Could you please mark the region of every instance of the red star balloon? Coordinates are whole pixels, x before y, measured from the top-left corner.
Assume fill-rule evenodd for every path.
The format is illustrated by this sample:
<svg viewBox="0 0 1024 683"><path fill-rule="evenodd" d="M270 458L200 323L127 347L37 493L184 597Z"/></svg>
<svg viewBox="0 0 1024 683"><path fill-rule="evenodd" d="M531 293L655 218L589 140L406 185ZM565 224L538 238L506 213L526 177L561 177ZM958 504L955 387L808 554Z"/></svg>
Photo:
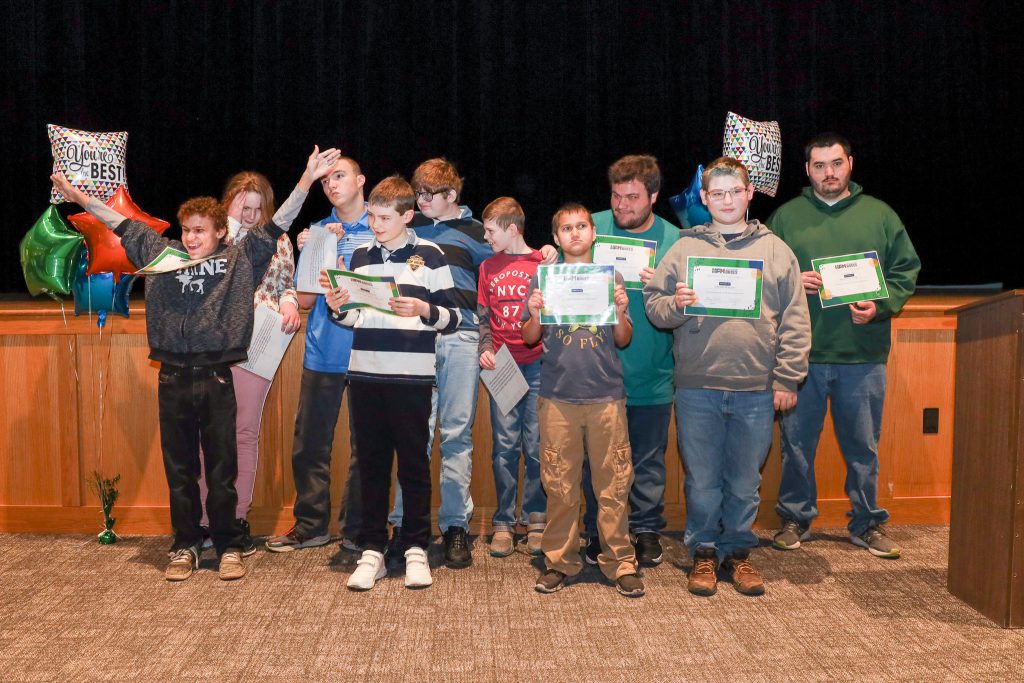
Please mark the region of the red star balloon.
<svg viewBox="0 0 1024 683"><path fill-rule="evenodd" d="M128 259L120 240L106 225L87 212L70 215L69 220L84 235L90 254L87 275L109 272L114 274L115 281L119 281L122 273L133 273L139 268ZM166 221L156 218L142 211L132 200L126 188L122 184L105 204L127 218L141 222L147 225L160 235L171 225Z"/></svg>

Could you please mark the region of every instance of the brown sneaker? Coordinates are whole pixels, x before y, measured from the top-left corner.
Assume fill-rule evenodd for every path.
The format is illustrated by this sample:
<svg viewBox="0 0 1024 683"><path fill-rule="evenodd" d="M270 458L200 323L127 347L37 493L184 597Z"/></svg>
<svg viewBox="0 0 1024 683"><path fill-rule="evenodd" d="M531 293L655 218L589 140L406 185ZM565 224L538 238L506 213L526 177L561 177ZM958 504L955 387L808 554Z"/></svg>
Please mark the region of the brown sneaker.
<svg viewBox="0 0 1024 683"><path fill-rule="evenodd" d="M718 563L715 549L701 548L695 553L694 564L689 577L687 588L693 594L704 596L712 596L717 590L717 579L716 574Z"/></svg>
<svg viewBox="0 0 1024 683"><path fill-rule="evenodd" d="M183 581L189 578L198 566L198 556L196 552L193 548L183 548L170 553L171 559L165 570L165 579L168 581Z"/></svg>
<svg viewBox="0 0 1024 683"><path fill-rule="evenodd" d="M240 579L245 576L246 570L242 560L242 551L236 548L230 548L223 553L220 559L219 570L219 579L227 581Z"/></svg>
<svg viewBox="0 0 1024 683"><path fill-rule="evenodd" d="M738 593L751 596L757 596L765 594L765 582L749 560L748 553L744 552L727 558L724 565L731 570L734 585Z"/></svg>

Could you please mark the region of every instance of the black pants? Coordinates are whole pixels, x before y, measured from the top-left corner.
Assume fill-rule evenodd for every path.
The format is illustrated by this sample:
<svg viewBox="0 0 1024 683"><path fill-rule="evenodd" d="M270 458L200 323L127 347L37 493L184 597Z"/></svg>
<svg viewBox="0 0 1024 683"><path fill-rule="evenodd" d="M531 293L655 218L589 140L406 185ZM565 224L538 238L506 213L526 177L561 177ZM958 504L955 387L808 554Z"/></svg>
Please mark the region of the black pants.
<svg viewBox="0 0 1024 683"><path fill-rule="evenodd" d="M362 511L362 525L358 540L362 548L382 552L387 544L387 522L393 456L397 450L399 484L403 492L404 512L402 524L402 540L405 547L415 546L426 549L429 543L431 490L429 462L424 444L428 444L432 386L416 384L397 384L353 381L349 384L356 445L360 456Z"/></svg>
<svg viewBox="0 0 1024 683"><path fill-rule="evenodd" d="M199 447L201 443L205 458L205 474L208 487L207 505L212 539L219 555L229 548L240 548L243 541L243 529L235 517L237 496L234 484L237 475L236 424L236 404L230 366L226 364L202 367L186 367L163 364L159 374L158 400L162 453L169 490L171 520L174 536L173 550L199 546L202 540L200 525L202 512L198 482L200 471Z"/></svg>
<svg viewBox="0 0 1024 683"><path fill-rule="evenodd" d="M300 394L293 441L292 466L296 497L293 509L296 530L307 537L327 535L331 509L330 486L332 447L343 395L347 383L345 374L319 372L304 368L301 381ZM359 470L353 433L352 408L349 412L350 438L350 452L348 476L343 495L340 513L343 537L353 538L357 535L361 524L360 517Z"/></svg>

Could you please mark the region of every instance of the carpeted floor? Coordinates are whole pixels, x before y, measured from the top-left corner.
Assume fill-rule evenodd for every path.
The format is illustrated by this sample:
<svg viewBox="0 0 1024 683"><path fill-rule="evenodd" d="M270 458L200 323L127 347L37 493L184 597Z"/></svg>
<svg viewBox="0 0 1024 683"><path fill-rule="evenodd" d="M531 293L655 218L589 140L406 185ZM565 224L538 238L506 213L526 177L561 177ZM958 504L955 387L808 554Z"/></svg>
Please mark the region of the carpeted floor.
<svg viewBox="0 0 1024 683"><path fill-rule="evenodd" d="M422 592L405 590L400 576L386 578L368 593L350 593L343 586L355 558L335 545L280 555L259 551L249 562L250 575L237 583L220 582L208 551L197 574L182 584L167 584L162 577L169 540L165 537L129 537L108 548L85 536L0 535L0 681L469 681L762 681L999 681L1024 680L1024 631L1002 630L946 592L947 527L890 527L890 535L904 547L904 559L883 561L849 544L841 530L819 530L802 550L784 553L763 546L752 555L768 582L768 594L759 598L742 597L726 582L712 598L698 598L685 591L686 557L677 534L666 540L666 562L645 572L648 596L633 600L620 597L595 568L587 568L576 583L552 596L533 591L538 565L522 553L498 560L487 555L484 539L476 539L473 567L464 570L434 569L435 586ZM441 548L432 547L432 564L441 563Z"/></svg>

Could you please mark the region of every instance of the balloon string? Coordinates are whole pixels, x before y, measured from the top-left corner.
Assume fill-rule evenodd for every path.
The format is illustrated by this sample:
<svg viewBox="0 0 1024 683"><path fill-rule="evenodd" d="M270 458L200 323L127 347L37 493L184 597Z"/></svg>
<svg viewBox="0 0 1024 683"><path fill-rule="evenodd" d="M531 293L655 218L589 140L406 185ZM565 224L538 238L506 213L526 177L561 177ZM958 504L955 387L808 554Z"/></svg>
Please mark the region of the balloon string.
<svg viewBox="0 0 1024 683"><path fill-rule="evenodd" d="M80 379L77 368L77 363L75 359L75 348L73 343L71 333L66 335L69 352L72 361L72 365L76 381L76 385L80 385ZM60 306L64 326L67 331L68 328L68 321L66 316L66 312L63 300L56 299Z"/></svg>

